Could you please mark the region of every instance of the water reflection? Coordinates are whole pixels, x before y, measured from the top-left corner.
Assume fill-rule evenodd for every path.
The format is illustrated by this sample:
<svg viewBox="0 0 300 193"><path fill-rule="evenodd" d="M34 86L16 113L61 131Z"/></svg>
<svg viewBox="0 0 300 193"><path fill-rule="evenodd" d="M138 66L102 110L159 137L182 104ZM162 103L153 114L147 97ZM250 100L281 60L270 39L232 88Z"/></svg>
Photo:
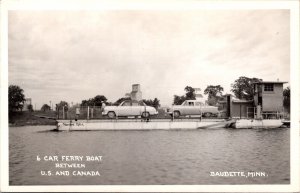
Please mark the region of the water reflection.
<svg viewBox="0 0 300 193"><path fill-rule="evenodd" d="M19 185L84 184L118 184L122 185L181 184L288 184L290 180L290 166L289 129L263 130L241 130L219 129L183 130L171 131L167 130L155 131L118 131L56 132L52 130L53 126L33 126L29 127L10 127L9 145L10 155L10 185ZM83 177L75 176L40 176L41 170L56 172L55 162L36 162L36 156L55 156L81 155L79 156L98 155L103 156L103 162L84 162L86 166L85 170L99 171L101 176L92 177L88 176ZM223 171L247 171L266 172L268 177L244 178L240 177L211 177L209 172L221 172ZM62 169L71 171L75 169Z"/></svg>

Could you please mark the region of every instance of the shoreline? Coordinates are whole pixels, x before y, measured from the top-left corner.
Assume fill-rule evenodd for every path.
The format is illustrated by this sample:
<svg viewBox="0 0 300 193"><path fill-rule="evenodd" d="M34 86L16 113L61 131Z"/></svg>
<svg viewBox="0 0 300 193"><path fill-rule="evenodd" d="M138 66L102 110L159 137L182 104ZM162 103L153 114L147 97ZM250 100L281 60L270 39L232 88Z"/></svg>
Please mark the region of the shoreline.
<svg viewBox="0 0 300 193"><path fill-rule="evenodd" d="M34 124L30 123L24 123L26 124L22 123L10 123L9 122L8 127L17 127L32 126L56 126L56 123L44 123L46 124L38 123L32 123Z"/></svg>
<svg viewBox="0 0 300 193"><path fill-rule="evenodd" d="M8 123L9 127L15 127L28 126L47 125L51 126L52 125L56 125L56 120L54 120L43 118L42 118L35 116L41 113L39 112L31 112L25 111L27 112L14 112L10 114L9 115L9 119ZM54 117L54 112L47 112L43 114L47 114L50 117Z"/></svg>

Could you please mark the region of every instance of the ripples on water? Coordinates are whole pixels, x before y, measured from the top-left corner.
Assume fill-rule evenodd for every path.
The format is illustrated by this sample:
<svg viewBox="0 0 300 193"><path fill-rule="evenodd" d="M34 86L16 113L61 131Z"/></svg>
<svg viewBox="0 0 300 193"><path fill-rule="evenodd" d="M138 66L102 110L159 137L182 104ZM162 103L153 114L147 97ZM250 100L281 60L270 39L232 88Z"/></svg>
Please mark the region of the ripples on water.
<svg viewBox="0 0 300 193"><path fill-rule="evenodd" d="M192 130L128 131L96 131L52 132L53 126L28 126L24 127L11 127L9 133L9 162L10 185L39 185L64 184L77 185L92 184L131 185L196 184L290 184L290 145L289 129L263 130L248 130L212 129ZM52 176L48 177L39 175L41 170L55 170L54 162L36 162L36 155L61 155L102 155L104 160L100 163L96 162L86 163L86 170L99 170L102 176L96 177ZM268 177L245 178L241 177L212 177L208 174L212 171L216 172L223 171L260 171L268 173Z"/></svg>

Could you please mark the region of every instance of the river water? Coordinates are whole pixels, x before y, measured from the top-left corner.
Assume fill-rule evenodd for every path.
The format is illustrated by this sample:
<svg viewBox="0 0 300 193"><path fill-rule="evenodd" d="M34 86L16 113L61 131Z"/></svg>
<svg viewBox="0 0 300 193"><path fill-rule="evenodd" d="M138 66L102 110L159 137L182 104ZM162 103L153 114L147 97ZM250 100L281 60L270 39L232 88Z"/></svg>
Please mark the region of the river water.
<svg viewBox="0 0 300 193"><path fill-rule="evenodd" d="M200 184L290 184L290 129L286 128L271 130L244 129L240 130L224 129L178 130L173 131L167 130L132 131L86 131L58 132L50 131L55 126L26 126L22 127L9 127L9 185L122 185L172 185L185 184L189 185ZM77 171L98 171L101 176L75 176L74 172L78 175ZM57 163L77 164L82 168L62 168L56 167ZM82 160L62 161L62 156L84 156ZM94 161L87 161L85 156L93 156ZM54 160L56 155L59 160ZM53 160L49 161L50 155ZM36 160L38 155L40 161ZM228 172L232 172L230 177ZM49 173L52 175L44 175Z"/></svg>

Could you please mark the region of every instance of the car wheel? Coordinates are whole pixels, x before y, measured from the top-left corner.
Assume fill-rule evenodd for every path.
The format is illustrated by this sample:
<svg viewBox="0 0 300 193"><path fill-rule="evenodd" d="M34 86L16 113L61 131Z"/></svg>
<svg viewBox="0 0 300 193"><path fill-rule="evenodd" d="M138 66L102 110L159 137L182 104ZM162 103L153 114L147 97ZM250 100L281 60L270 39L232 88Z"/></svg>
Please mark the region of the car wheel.
<svg viewBox="0 0 300 193"><path fill-rule="evenodd" d="M208 112L207 112L203 114L205 115L203 116L207 117L210 117L212 114Z"/></svg>
<svg viewBox="0 0 300 193"><path fill-rule="evenodd" d="M111 111L109 112L107 113L109 114L107 114L109 118L115 118L116 115L115 112Z"/></svg>
<svg viewBox="0 0 300 193"><path fill-rule="evenodd" d="M142 115L143 118L149 118L150 116L149 112L143 112Z"/></svg>
<svg viewBox="0 0 300 193"><path fill-rule="evenodd" d="M180 116L180 112L178 111L174 111L174 117L177 118Z"/></svg>

